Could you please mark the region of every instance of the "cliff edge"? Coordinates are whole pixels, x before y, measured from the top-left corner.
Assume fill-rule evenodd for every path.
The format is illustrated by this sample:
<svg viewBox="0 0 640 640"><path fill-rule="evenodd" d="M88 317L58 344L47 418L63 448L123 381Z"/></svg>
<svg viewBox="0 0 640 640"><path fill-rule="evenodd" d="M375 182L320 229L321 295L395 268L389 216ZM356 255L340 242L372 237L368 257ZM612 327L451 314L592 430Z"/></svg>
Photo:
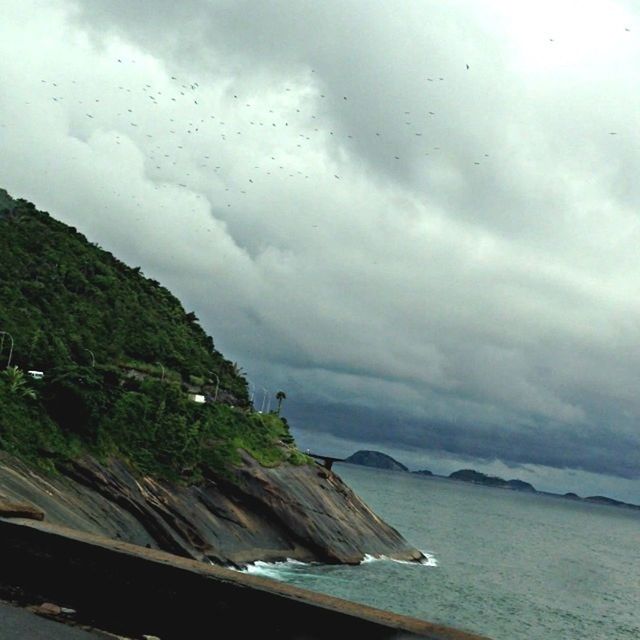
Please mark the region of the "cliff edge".
<svg viewBox="0 0 640 640"><path fill-rule="evenodd" d="M3 503L22 506L21 515L43 513L47 522L113 538L195 559L236 566L259 560L271 561L287 559L333 563L358 563L368 554L418 561L423 555L408 544L397 531L376 516L338 476L314 463L298 466L285 464L266 469L246 454L232 479L212 475L197 485L186 486L135 474L124 462L115 459L103 464L90 457L79 458L63 472L54 476L37 471L14 457L0 452L0 517Z"/></svg>
<svg viewBox="0 0 640 640"><path fill-rule="evenodd" d="M0 518L23 515L200 560L236 565L258 560L298 559L338 563L358 563L367 554L412 559L421 557L394 529L382 521L335 475L298 450L280 406L286 394L280 391L277 410L265 413L254 409L242 368L223 357L198 321L168 289L89 241L75 229L0 189L0 504Z"/></svg>

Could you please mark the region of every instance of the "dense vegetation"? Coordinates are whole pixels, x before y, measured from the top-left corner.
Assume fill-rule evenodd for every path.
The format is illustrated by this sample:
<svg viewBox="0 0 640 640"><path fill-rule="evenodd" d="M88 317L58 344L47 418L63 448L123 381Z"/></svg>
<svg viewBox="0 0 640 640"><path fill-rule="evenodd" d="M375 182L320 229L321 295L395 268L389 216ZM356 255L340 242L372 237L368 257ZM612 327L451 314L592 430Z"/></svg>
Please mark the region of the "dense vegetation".
<svg viewBox="0 0 640 640"><path fill-rule="evenodd" d="M240 460L238 450L245 449L263 464L272 465L287 459L298 464L305 459L296 451L285 420L274 414L264 415L253 412L248 397L246 379L216 349L193 313L186 313L177 299L165 288L88 241L74 229L55 220L24 200L14 200L0 189L0 333L0 398L0 447L51 470L86 452L102 458L115 455L125 458L141 471L161 477L198 481L210 468L221 472ZM215 397L224 402L198 404L189 399L188 390ZM33 369L46 372L39 381L23 373Z"/></svg>
<svg viewBox="0 0 640 640"><path fill-rule="evenodd" d="M112 255L90 243L76 230L53 219L24 200L10 201L5 191L0 193L0 330L9 332L15 341L13 362L25 369L47 369L62 363L90 364L94 358L97 363L134 363L138 361L176 371L182 376L211 377L211 371L219 376L220 386L236 396L239 404L248 402L246 382L214 347L212 339L202 330L194 313L186 313L178 300L158 282L143 276L138 268L130 268Z"/></svg>

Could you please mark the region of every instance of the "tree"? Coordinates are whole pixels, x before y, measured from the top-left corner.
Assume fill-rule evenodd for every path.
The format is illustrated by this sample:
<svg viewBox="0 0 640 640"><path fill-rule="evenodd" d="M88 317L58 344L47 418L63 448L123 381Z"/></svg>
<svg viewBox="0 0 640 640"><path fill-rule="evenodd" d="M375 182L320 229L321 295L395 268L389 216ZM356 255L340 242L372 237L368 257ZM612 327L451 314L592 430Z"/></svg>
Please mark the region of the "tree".
<svg viewBox="0 0 640 640"><path fill-rule="evenodd" d="M276 394L276 398L278 402L277 410L276 412L279 416L280 412L281 406L283 400L286 399L286 393L280 390Z"/></svg>
<svg viewBox="0 0 640 640"><path fill-rule="evenodd" d="M9 391L25 397L34 399L36 396L35 390L29 387L23 371L17 366L6 368L2 373L2 374L8 384Z"/></svg>
<svg viewBox="0 0 640 640"><path fill-rule="evenodd" d="M231 368L235 376L243 376L246 374L245 370L236 362L232 362Z"/></svg>

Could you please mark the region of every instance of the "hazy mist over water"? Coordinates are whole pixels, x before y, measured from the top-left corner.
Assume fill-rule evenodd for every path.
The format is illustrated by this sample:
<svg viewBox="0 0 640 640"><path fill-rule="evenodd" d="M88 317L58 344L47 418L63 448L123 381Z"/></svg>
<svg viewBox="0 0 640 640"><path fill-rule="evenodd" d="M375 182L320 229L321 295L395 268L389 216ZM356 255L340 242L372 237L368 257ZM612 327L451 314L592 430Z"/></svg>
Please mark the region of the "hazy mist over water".
<svg viewBox="0 0 640 640"><path fill-rule="evenodd" d="M640 514L629 510L484 487L458 482L339 464L335 471L382 517L400 531L413 544L433 557L426 566L384 561L366 562L356 567L294 564L257 568L258 572L301 586L370 605L484 634L496 640L636 640L640 635L640 582Z"/></svg>

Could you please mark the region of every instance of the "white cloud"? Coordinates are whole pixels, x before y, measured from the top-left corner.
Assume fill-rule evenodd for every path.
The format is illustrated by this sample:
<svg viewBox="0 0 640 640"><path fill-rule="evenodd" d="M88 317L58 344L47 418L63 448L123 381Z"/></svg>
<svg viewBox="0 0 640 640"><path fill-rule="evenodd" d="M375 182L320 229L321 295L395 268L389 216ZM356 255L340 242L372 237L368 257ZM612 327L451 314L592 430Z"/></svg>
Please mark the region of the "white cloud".
<svg viewBox="0 0 640 640"><path fill-rule="evenodd" d="M0 69L6 85L0 100L0 184L15 195L29 198L173 289L210 329L219 347L268 387L288 385L303 404L344 403L403 413L409 420L456 425L461 431L492 427L494 434L519 433L543 424L571 442L587 430L610 436L611 451L634 438L640 407L635 391L639 368L636 284L640 275L637 173L640 163L631 96L640 59L638 16L622 3L594 2L575 16L568 4L486 2L371 4L365 14L360 3L173 3L51 2L8 1L0 28ZM508 461L512 444L508 437L500 455ZM598 34L597 57L587 45ZM350 436L367 431L360 423Z"/></svg>

